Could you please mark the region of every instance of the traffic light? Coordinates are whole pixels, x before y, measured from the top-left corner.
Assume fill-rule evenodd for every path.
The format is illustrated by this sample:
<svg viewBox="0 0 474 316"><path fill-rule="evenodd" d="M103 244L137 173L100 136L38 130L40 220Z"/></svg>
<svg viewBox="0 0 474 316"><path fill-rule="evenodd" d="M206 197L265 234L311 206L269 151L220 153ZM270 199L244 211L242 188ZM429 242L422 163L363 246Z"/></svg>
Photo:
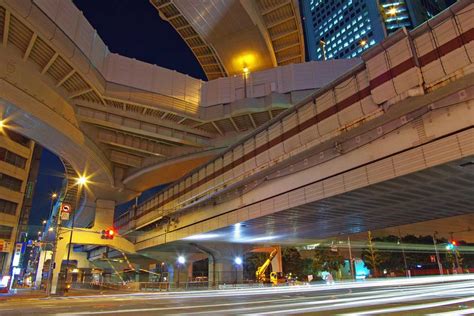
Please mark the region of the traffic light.
<svg viewBox="0 0 474 316"><path fill-rule="evenodd" d="M457 243L454 239L452 242L451 240L451 242L447 244L446 249L448 250L452 250L459 245Z"/></svg>
<svg viewBox="0 0 474 316"><path fill-rule="evenodd" d="M104 239L113 239L116 233L114 229L105 229L107 230L102 230L101 234L101 238Z"/></svg>

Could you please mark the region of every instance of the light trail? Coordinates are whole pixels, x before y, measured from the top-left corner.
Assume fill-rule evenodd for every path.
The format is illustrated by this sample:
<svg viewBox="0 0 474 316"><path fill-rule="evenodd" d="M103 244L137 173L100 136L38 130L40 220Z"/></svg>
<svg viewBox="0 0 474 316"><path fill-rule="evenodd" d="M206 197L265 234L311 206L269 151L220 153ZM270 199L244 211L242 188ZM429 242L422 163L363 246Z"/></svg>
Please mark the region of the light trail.
<svg viewBox="0 0 474 316"><path fill-rule="evenodd" d="M457 276L431 277L425 278L401 280L389 280L365 282L361 284L353 283L347 283L336 286L312 286L235 290L194 292L158 294L133 294L131 299L152 300L213 299L247 296L251 298L237 302L192 304L184 306L163 306L140 308L122 308L106 310L97 310L72 313L76 315L89 315L139 313L178 313L190 315L209 314L210 312L220 314L241 314L268 315L305 313L334 310L341 310L397 303L410 303L418 301L457 297L457 300L453 300L407 306L403 307L407 310L420 309L454 304L459 301L466 302L474 301L474 275L459 275ZM258 300L263 294L271 296L279 294L318 295L313 297L295 297ZM360 290L353 293L347 293L343 290L356 290ZM72 315L70 312L57 315ZM328 293L341 290L341 293ZM395 288L380 288L391 286ZM470 297L458 298L466 295ZM250 300L256 296L257 300ZM388 308L386 312L392 312Z"/></svg>

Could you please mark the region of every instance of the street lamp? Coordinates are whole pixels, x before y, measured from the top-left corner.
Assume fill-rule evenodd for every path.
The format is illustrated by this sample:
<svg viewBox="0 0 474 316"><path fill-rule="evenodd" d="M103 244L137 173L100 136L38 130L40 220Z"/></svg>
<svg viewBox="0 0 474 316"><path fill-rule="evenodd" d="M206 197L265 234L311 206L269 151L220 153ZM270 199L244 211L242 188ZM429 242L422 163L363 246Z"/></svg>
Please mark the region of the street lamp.
<svg viewBox="0 0 474 316"><path fill-rule="evenodd" d="M75 221L75 212L76 210L79 206L81 193L84 186L88 184L88 179L86 176L82 175L78 178L77 177L76 183L78 187L76 196L75 205L72 211L72 219L70 231L70 236L68 245L67 260L65 275L66 290L67 289L69 288L67 282L70 259L70 257L71 247L73 234Z"/></svg>
<svg viewBox="0 0 474 316"><path fill-rule="evenodd" d="M397 13L397 8L395 7L391 7L391 8L387 10L387 14L391 16L395 16Z"/></svg>
<svg viewBox="0 0 474 316"><path fill-rule="evenodd" d="M247 78L249 73L249 69L245 62L242 70L243 71L244 87L244 96L246 99L247 95Z"/></svg>
<svg viewBox="0 0 474 316"><path fill-rule="evenodd" d="M86 185L88 181L87 178L88 177L82 176L81 176L77 179L76 184L80 186Z"/></svg>
<svg viewBox="0 0 474 316"><path fill-rule="evenodd" d="M241 257L236 257L234 260L234 262L235 264L240 266L240 264L241 266L243 262Z"/></svg>
<svg viewBox="0 0 474 316"><path fill-rule="evenodd" d="M242 258L238 256L234 258L235 270L235 284L237 284L238 280L238 273L239 267L241 267L243 262Z"/></svg>
<svg viewBox="0 0 474 316"><path fill-rule="evenodd" d="M186 260L185 260L184 256L180 255L182 256L179 256L177 261L178 263L178 273L177 286L179 289L180 283L180 279L181 265L184 265Z"/></svg>

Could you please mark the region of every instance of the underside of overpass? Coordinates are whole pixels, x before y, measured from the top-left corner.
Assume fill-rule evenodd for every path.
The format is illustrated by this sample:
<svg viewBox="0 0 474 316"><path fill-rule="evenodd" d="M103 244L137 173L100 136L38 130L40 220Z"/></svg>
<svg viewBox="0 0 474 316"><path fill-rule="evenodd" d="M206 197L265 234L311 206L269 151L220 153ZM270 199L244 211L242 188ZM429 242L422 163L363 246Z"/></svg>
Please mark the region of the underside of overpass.
<svg viewBox="0 0 474 316"><path fill-rule="evenodd" d="M284 244L307 243L317 239L353 234L365 231L416 223L441 218L474 213L474 156L462 159L359 189L262 217L203 234L187 237L184 243L194 241L204 242L209 241L256 243L269 243Z"/></svg>
<svg viewBox="0 0 474 316"><path fill-rule="evenodd" d="M205 233L188 237L184 239L141 250L137 254L151 259L172 262L181 254L191 254L201 252L197 245L215 254L224 249L232 254L225 257L230 260L247 252L259 245L306 245L322 239L339 238L367 231L420 223L437 219L445 219L448 224L450 217L469 214L474 216L474 155L469 158L455 161L391 180L288 210Z"/></svg>

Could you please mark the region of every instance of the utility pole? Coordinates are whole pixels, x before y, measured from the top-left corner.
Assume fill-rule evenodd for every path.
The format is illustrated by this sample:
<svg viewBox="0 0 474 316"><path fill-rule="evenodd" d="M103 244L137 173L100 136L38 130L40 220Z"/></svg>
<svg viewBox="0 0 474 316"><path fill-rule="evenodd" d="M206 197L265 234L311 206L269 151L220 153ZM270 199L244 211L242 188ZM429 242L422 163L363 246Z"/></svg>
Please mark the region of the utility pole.
<svg viewBox="0 0 474 316"><path fill-rule="evenodd" d="M455 257L456 265L456 269L457 273L462 273L462 270L460 266L458 252L456 248L458 246L454 246L453 248L453 252ZM453 236L453 232L450 232L451 243L454 244L453 242L454 240Z"/></svg>
<svg viewBox="0 0 474 316"><path fill-rule="evenodd" d="M353 260L352 254L351 243L350 236L347 237L348 243L349 257L350 269L353 279L356 280L356 273Z"/></svg>
<svg viewBox="0 0 474 316"><path fill-rule="evenodd" d="M407 277L411 277L410 270L409 272L407 264L406 255L404 249L404 247L401 238L401 234L400 229L398 230L399 236L399 244L401 244L402 253L404 262L405 272L405 273Z"/></svg>
<svg viewBox="0 0 474 316"><path fill-rule="evenodd" d="M440 275L443 275L443 268L440 260L439 253L437 248L437 244L436 237L438 233L439 232L435 231L432 237L433 238L433 242L436 258L439 270Z"/></svg>
<svg viewBox="0 0 474 316"><path fill-rule="evenodd" d="M47 286L46 291L47 296L50 296L51 294L52 283L54 271L57 268L61 268L55 266L55 257L57 250L57 244L59 236L58 237L59 229L59 210L57 215L56 213L56 216L53 215L52 225L54 233L54 238L50 263Z"/></svg>
<svg viewBox="0 0 474 316"><path fill-rule="evenodd" d="M78 187L76 195L75 205L72 211L72 219L69 238L66 266L65 276L66 290L67 292L68 286L68 273L70 260L70 256L72 245L72 240L75 222L75 219L76 211L79 207L80 200L82 189L83 184L78 182Z"/></svg>

